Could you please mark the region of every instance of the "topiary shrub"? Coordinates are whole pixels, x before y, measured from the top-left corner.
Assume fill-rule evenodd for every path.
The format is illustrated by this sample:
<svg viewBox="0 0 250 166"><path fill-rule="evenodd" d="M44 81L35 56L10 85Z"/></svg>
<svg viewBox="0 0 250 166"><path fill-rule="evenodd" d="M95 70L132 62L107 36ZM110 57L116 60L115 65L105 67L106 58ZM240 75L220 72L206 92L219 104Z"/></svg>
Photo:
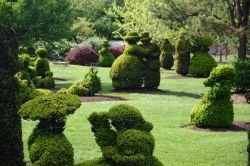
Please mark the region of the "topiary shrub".
<svg viewBox="0 0 250 166"><path fill-rule="evenodd" d="M79 97L74 95L68 94L59 94L51 93L51 94L40 96L33 99L29 101L22 105L18 113L23 118L27 120L40 120L33 132L30 136L28 142L28 147L30 159L33 166L47 165L54 166L63 165L74 166L74 152L71 143L67 139L63 133L64 128L66 121L66 116L75 112L75 110L79 108L81 104Z"/></svg>
<svg viewBox="0 0 250 166"><path fill-rule="evenodd" d="M79 47L81 48L76 48L70 51L67 55L65 59L65 62L67 62L71 64L84 65L89 65L93 63L97 63L98 61L98 56L96 52L92 49L88 47Z"/></svg>
<svg viewBox="0 0 250 166"><path fill-rule="evenodd" d="M108 41L104 41L103 46L103 47L99 52L100 56L99 57L99 61L98 61L100 66L105 67L111 67L115 59L111 52L110 53L108 49L109 45Z"/></svg>
<svg viewBox="0 0 250 166"><path fill-rule="evenodd" d="M109 112L92 113L88 119L92 126L92 131L96 138L96 143L100 146L102 153L103 158L99 160L95 161L96 165L125 166L162 166L163 164L154 157L153 154L155 143L154 137L153 137L150 132L154 126L149 122L145 121L139 110L131 106L124 104L119 104L111 108Z"/></svg>
<svg viewBox="0 0 250 166"><path fill-rule="evenodd" d="M52 91L44 89L34 89L32 92L31 99L34 99L36 97L46 95L53 93Z"/></svg>
<svg viewBox="0 0 250 166"><path fill-rule="evenodd" d="M153 39L149 37L149 33L147 32L145 32L141 34L141 38L140 40L142 44L141 46L147 51L143 58L144 68L144 87L147 88L151 89L155 88L157 89L160 83L160 59L159 61L160 53L160 49L158 45L154 43L151 42L151 39Z"/></svg>
<svg viewBox="0 0 250 166"><path fill-rule="evenodd" d="M126 45L111 45L108 49L112 54L115 58L117 58L124 52L125 46Z"/></svg>
<svg viewBox="0 0 250 166"><path fill-rule="evenodd" d="M47 71L44 78L36 77L33 79L33 82L36 88L41 88L50 89L55 87L55 82L53 78L53 72Z"/></svg>
<svg viewBox="0 0 250 166"><path fill-rule="evenodd" d="M215 68L214 68L209 77L204 83L205 86L210 88L207 93L206 93L198 106L199 107L194 108L191 113L191 124L194 125L201 127L227 127L232 125L234 115L233 104L231 101L231 96L230 91L232 88L235 76L235 72L233 68L230 66L226 65L222 65Z"/></svg>
<svg viewBox="0 0 250 166"><path fill-rule="evenodd" d="M42 76L40 77L45 78L46 76L46 72L51 70L50 69L50 68L48 60L44 57L46 57L48 53L46 49L42 48L38 48L35 53L38 57L34 63L35 68L37 72L37 76Z"/></svg>
<svg viewBox="0 0 250 166"><path fill-rule="evenodd" d="M96 68L92 67L91 67L88 73L85 75L84 80L83 80L79 82L75 83L68 88L68 89L63 88L57 92L63 94L67 93L74 94L80 96L92 96L99 92L101 89L101 83L100 79L97 75L98 71Z"/></svg>
<svg viewBox="0 0 250 166"><path fill-rule="evenodd" d="M237 92L241 92L250 91L250 58L245 59L247 60L241 60L239 59L234 62L233 65L235 69L236 73L236 77L235 81L234 86L235 87Z"/></svg>
<svg viewBox="0 0 250 166"><path fill-rule="evenodd" d="M183 38L185 37L181 37L177 42L176 47L176 54L175 59L176 57L175 65L175 69L178 74L185 76L188 74L188 70L190 62L191 45L189 41L185 39Z"/></svg>
<svg viewBox="0 0 250 166"><path fill-rule="evenodd" d="M210 47L213 43L213 40L210 38L206 36L204 37L199 37L193 38L192 43L192 48L193 56L190 62L189 71L188 71L190 75L197 77L208 77L210 73L217 65L217 64L214 58L208 53L209 49L209 45Z"/></svg>
<svg viewBox="0 0 250 166"><path fill-rule="evenodd" d="M128 44L125 49L122 55L117 58L112 65L110 73L110 77L112 80L112 84L113 88L118 89L132 89L139 88L142 86L143 80L143 63L141 59L139 58L143 57L141 56L147 52L140 46L136 43L140 40L140 36L135 32L130 32L124 38L124 40L128 42Z"/></svg>
<svg viewBox="0 0 250 166"><path fill-rule="evenodd" d="M165 69L169 70L173 67L174 63L174 59L172 53L172 46L169 40L167 39L165 39L161 45L161 53L160 57L161 67Z"/></svg>
<svg viewBox="0 0 250 166"><path fill-rule="evenodd" d="M215 60L212 56L205 52L195 52L190 62L189 70L189 74L196 77L205 77L209 76L210 72L217 66L217 64Z"/></svg>
<svg viewBox="0 0 250 166"><path fill-rule="evenodd" d="M7 165L14 166L20 166L24 165L23 158L23 145L22 141L21 118L18 116L17 112L19 108L20 103L19 92L19 86L18 81L15 77L15 75L18 71L18 44L15 32L11 29L7 27L0 25L0 155L0 165L7 166Z"/></svg>
<svg viewBox="0 0 250 166"><path fill-rule="evenodd" d="M20 71L24 71L28 72L29 70L30 60L31 62L30 56L27 54L20 54L22 55L18 55L19 69Z"/></svg>

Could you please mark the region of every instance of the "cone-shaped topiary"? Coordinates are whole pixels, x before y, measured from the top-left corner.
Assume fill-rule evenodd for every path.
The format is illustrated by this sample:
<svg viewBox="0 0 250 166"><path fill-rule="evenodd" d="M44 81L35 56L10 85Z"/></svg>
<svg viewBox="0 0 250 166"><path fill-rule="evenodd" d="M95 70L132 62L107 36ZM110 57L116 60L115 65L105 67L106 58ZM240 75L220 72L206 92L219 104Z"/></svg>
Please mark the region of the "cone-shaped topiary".
<svg viewBox="0 0 250 166"><path fill-rule="evenodd" d="M38 57L35 62L35 67L37 72L37 76L41 76L42 78L46 77L46 72L51 70L50 69L49 63L46 57L48 53L46 49L44 48L38 48L35 53Z"/></svg>
<svg viewBox="0 0 250 166"><path fill-rule="evenodd" d="M115 58L109 50L108 47L110 46L108 42L109 41L104 41L103 46L103 47L99 52L100 56L99 57L99 62L100 66L105 67L111 67L115 59Z"/></svg>
<svg viewBox="0 0 250 166"><path fill-rule="evenodd" d="M20 105L19 96L19 85L15 75L18 71L18 45L16 37L15 32L9 28L0 25L0 165L7 166L7 165L14 166L20 166L24 165L23 160L23 145L22 140L21 119L17 113Z"/></svg>
<svg viewBox="0 0 250 166"><path fill-rule="evenodd" d="M188 70L190 62L191 45L190 42L183 37L181 37L178 41L176 45L176 54L175 69L177 73L184 76L188 74Z"/></svg>
<svg viewBox="0 0 250 166"><path fill-rule="evenodd" d="M111 108L109 112L105 113L92 113L88 119L92 126L92 131L95 135L97 144L101 147L103 158L102 160L99 160L100 164L96 164L96 166L100 165L115 166L160 166L164 165L153 156L154 146L155 148L155 142L154 138L150 132L154 126L149 122L145 121L139 110L131 106L124 104L119 104Z"/></svg>
<svg viewBox="0 0 250 166"><path fill-rule="evenodd" d="M172 53L172 46L169 40L167 39L165 39L161 45L161 53L160 57L161 67L165 69L169 70L173 67L174 63L174 59Z"/></svg>
<svg viewBox="0 0 250 166"><path fill-rule="evenodd" d="M192 44L193 44L192 48L193 56L191 59L189 69L189 74L196 77L205 77L209 76L210 72L217 66L217 64L214 58L208 53L209 47L213 42L214 41L210 38L205 36L206 37L200 37L193 39Z"/></svg>
<svg viewBox="0 0 250 166"><path fill-rule="evenodd" d="M130 32L124 38L124 39L128 44L125 49L122 55L117 58L112 65L110 73L110 76L112 80L112 84L115 89L131 89L139 88L142 86L143 80L143 63L141 59L140 59L146 52L143 48L136 44L141 39L137 32Z"/></svg>
<svg viewBox="0 0 250 166"><path fill-rule="evenodd" d="M68 94L58 94L50 93L50 94L37 97L29 101L22 105L19 111L20 116L25 119L30 120L39 120L38 124L29 138L28 143L29 155L33 166L48 165L53 166L64 165L73 166L74 162L73 158L74 154L72 146L63 133L64 128L67 115L72 114L80 107L81 103L79 97L74 95Z"/></svg>
<svg viewBox="0 0 250 166"><path fill-rule="evenodd" d="M204 83L205 86L210 87L208 91L204 96L198 107L194 108L191 113L191 124L194 125L201 127L227 127L232 125L234 115L233 104L231 101L231 96L230 91L232 88L235 76L235 72L233 68L232 67L227 65L222 65L224 66L219 66L215 68L214 68L209 77Z"/></svg>
<svg viewBox="0 0 250 166"><path fill-rule="evenodd" d="M142 43L141 47L148 51L144 55L143 59L144 65L144 84L145 88L158 88L158 87L160 83L160 59L159 61L160 53L160 49L158 45L154 43L151 43L151 39L148 32L145 32L141 34L141 38L140 40Z"/></svg>

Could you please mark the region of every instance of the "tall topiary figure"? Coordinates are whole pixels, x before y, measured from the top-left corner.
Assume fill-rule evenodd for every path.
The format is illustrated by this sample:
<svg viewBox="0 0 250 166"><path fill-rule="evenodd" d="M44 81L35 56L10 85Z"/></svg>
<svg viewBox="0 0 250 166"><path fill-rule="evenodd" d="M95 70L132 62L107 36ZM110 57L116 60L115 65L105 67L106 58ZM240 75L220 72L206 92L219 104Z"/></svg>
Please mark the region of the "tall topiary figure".
<svg viewBox="0 0 250 166"><path fill-rule="evenodd" d="M173 67L174 63L174 59L172 53L172 46L169 40L170 39L165 39L161 45L161 55L160 57L161 67L165 69L169 70Z"/></svg>
<svg viewBox="0 0 250 166"><path fill-rule="evenodd" d="M17 80L14 76L18 71L18 45L15 33L14 31L6 27L0 26L0 165L4 165L19 166L23 165L23 145L22 140L21 119L17 113L19 108L20 103L19 98L19 85Z"/></svg>
<svg viewBox="0 0 250 166"><path fill-rule="evenodd" d="M104 41L103 46L103 47L99 52L100 56L99 57L99 62L100 66L105 67L111 67L115 59L115 58L109 50L108 47L111 45L107 42L109 41Z"/></svg>
<svg viewBox="0 0 250 166"><path fill-rule="evenodd" d="M153 136L150 132L153 128L152 123L145 121L142 115L139 110L129 105L123 104L118 105L114 106L106 113L92 113L88 119L92 126L92 130L96 138L96 142L100 147L102 152L103 160L101 164L109 166L161 166L163 165L158 159L153 156L153 153L155 145L155 141Z"/></svg>
<svg viewBox="0 0 250 166"><path fill-rule="evenodd" d="M147 51L146 55L145 53L143 58L144 66L144 84L145 88L158 88L158 87L160 83L160 59L159 61L160 53L160 49L158 45L154 43L151 42L151 39L153 39L149 37L149 33L147 32L145 32L141 34L141 38L140 40L142 43L142 48L143 48Z"/></svg>
<svg viewBox="0 0 250 166"><path fill-rule="evenodd" d="M38 56L37 60L35 62L35 67L37 72L37 76L42 76L40 77L45 78L46 76L46 72L51 70L50 69L49 63L46 57L48 54L48 53L47 49L43 48L39 48L35 51L35 55Z"/></svg>
<svg viewBox="0 0 250 166"><path fill-rule="evenodd" d="M231 101L231 96L230 91L232 88L234 81L235 76L235 72L233 68L232 67L227 65L222 65L224 66L219 66L215 68L214 68L209 77L204 83L205 86L210 88L206 94L204 96L198 107L194 108L191 113L191 124L194 125L201 127L227 127L232 125L234 115L233 104Z"/></svg>
<svg viewBox="0 0 250 166"><path fill-rule="evenodd" d="M177 42L176 47L176 54L175 69L178 74L185 76L188 74L188 70L190 62L191 45L189 41L187 40L182 36Z"/></svg>
<svg viewBox="0 0 250 166"><path fill-rule="evenodd" d="M193 39L192 44L193 45L192 48L193 56L190 62L189 70L189 74L196 77L205 77L209 76L210 72L217 66L217 64L214 58L208 53L209 49L209 45L210 47L213 43L213 41L211 38L207 37L197 37Z"/></svg>
<svg viewBox="0 0 250 166"><path fill-rule="evenodd" d="M143 80L143 64L141 59L144 54L146 54L146 52L143 48L136 44L141 39L137 32L130 32L124 38L124 39L128 44L125 49L122 55L117 58L112 65L110 73L110 76L112 80L112 84L115 89L131 89L139 88L142 86Z"/></svg>
<svg viewBox="0 0 250 166"><path fill-rule="evenodd" d="M20 116L24 119L31 120L40 120L36 127L33 131L29 138L28 143L29 156L33 166L48 166L57 166L62 165L73 166L74 162L74 154L73 149L71 144L63 133L64 128L66 121L66 116L75 112L75 110L79 108L81 104L79 97L74 95L68 94L57 94L51 93L51 94L40 96L33 99L29 101L22 105L19 111Z"/></svg>

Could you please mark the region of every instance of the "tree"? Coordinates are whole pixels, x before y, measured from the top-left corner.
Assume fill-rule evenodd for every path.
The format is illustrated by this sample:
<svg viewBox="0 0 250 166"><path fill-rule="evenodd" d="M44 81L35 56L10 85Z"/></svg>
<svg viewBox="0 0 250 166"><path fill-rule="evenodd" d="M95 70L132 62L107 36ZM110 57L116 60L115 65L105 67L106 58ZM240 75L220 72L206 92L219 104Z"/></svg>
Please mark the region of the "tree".
<svg viewBox="0 0 250 166"><path fill-rule="evenodd" d="M238 58L240 59L244 59L246 58L247 50L247 38L249 18L250 2L249 0L228 0L226 1L230 19L231 25L232 27L237 29L241 31L240 32L238 35Z"/></svg>

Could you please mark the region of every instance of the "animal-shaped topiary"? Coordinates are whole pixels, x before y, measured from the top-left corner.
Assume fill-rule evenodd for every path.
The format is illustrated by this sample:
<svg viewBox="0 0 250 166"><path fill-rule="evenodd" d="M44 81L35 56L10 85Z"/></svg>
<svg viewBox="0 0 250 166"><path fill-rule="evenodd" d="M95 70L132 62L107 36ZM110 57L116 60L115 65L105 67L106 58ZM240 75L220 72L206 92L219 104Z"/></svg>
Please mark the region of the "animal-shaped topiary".
<svg viewBox="0 0 250 166"><path fill-rule="evenodd" d="M117 58L112 65L110 73L110 76L112 80L112 84L115 89L134 89L139 88L142 86L143 80L143 67L142 56L146 54L147 53L141 46L137 45L137 43L140 39L140 37L137 32L130 32L124 38L124 39L128 44L125 49L122 55Z"/></svg>
<svg viewBox="0 0 250 166"><path fill-rule="evenodd" d="M46 72L51 70L50 69L49 63L46 57L48 54L48 53L47 49L43 48L39 48L35 51L35 55L38 56L38 57L35 62L35 68L37 72L37 76L41 76L42 78L46 77Z"/></svg>
<svg viewBox="0 0 250 166"><path fill-rule="evenodd" d="M18 82L14 76L18 71L18 41L15 32L11 28L0 25L0 165L5 166L9 165L10 166L20 166L25 165L23 161L23 149L22 136L21 119L18 115L17 112L19 108L20 103L19 92L19 86Z"/></svg>
<svg viewBox="0 0 250 166"><path fill-rule="evenodd" d="M234 81L235 76L235 72L233 68L230 66L226 65L222 65L215 68L214 68L209 77L204 83L205 86L210 87L210 88L206 94L205 94L198 107L194 108L191 113L191 124L194 125L201 127L227 127L232 125L234 115L233 104L231 101L231 96L230 91L232 88Z"/></svg>
<svg viewBox="0 0 250 166"><path fill-rule="evenodd" d="M172 53L172 46L169 40L170 39L165 39L161 45L161 53L160 57L161 67L165 69L169 70L173 67L174 63L174 59Z"/></svg>
<svg viewBox="0 0 250 166"><path fill-rule="evenodd" d="M19 111L19 115L24 119L31 120L40 120L33 132L30 136L28 142L28 147L30 159L33 166L37 166L46 165L55 166L62 165L73 166L74 162L74 157L73 149L71 144L63 133L64 128L67 115L72 114L80 107L81 103L79 97L74 95L68 94L59 94L51 93L47 95L39 96L31 100L22 105Z"/></svg>
<svg viewBox="0 0 250 166"><path fill-rule="evenodd" d="M160 83L160 59L159 61L160 53L160 49L158 45L154 43L151 42L151 39L153 39L149 37L149 33L147 32L145 32L141 34L141 38L140 40L142 43L142 48L143 48L148 52L144 55L143 59L144 65L144 84L145 88L158 88L158 87Z"/></svg>
<svg viewBox="0 0 250 166"><path fill-rule="evenodd" d="M209 46L213 44L213 40L211 38L204 36L206 37L197 37L193 39L192 44L193 45L192 48L193 56L191 59L189 69L189 74L196 77L205 77L209 76L210 72L217 66L217 64L214 58L208 53L209 49Z"/></svg>
<svg viewBox="0 0 250 166"><path fill-rule="evenodd" d="M178 74L185 76L188 74L188 70L190 62L191 45L189 41L185 39L184 35L183 37L182 35L178 41L177 40L176 49L176 54L175 69Z"/></svg>
<svg viewBox="0 0 250 166"><path fill-rule="evenodd" d="M92 131L95 135L97 144L100 146L102 152L103 158L102 165L117 166L160 166L164 165L153 156L154 146L155 148L155 142L154 138L150 132L153 128L152 123L145 121L141 113L136 108L129 105L123 104L118 105L114 106L106 113L92 113L88 119L92 126Z"/></svg>
<svg viewBox="0 0 250 166"><path fill-rule="evenodd" d="M115 59L115 58L109 50L108 47L111 45L107 42L109 41L104 41L103 46L103 47L99 52L100 56L99 57L99 62L100 66L105 67L111 67Z"/></svg>

